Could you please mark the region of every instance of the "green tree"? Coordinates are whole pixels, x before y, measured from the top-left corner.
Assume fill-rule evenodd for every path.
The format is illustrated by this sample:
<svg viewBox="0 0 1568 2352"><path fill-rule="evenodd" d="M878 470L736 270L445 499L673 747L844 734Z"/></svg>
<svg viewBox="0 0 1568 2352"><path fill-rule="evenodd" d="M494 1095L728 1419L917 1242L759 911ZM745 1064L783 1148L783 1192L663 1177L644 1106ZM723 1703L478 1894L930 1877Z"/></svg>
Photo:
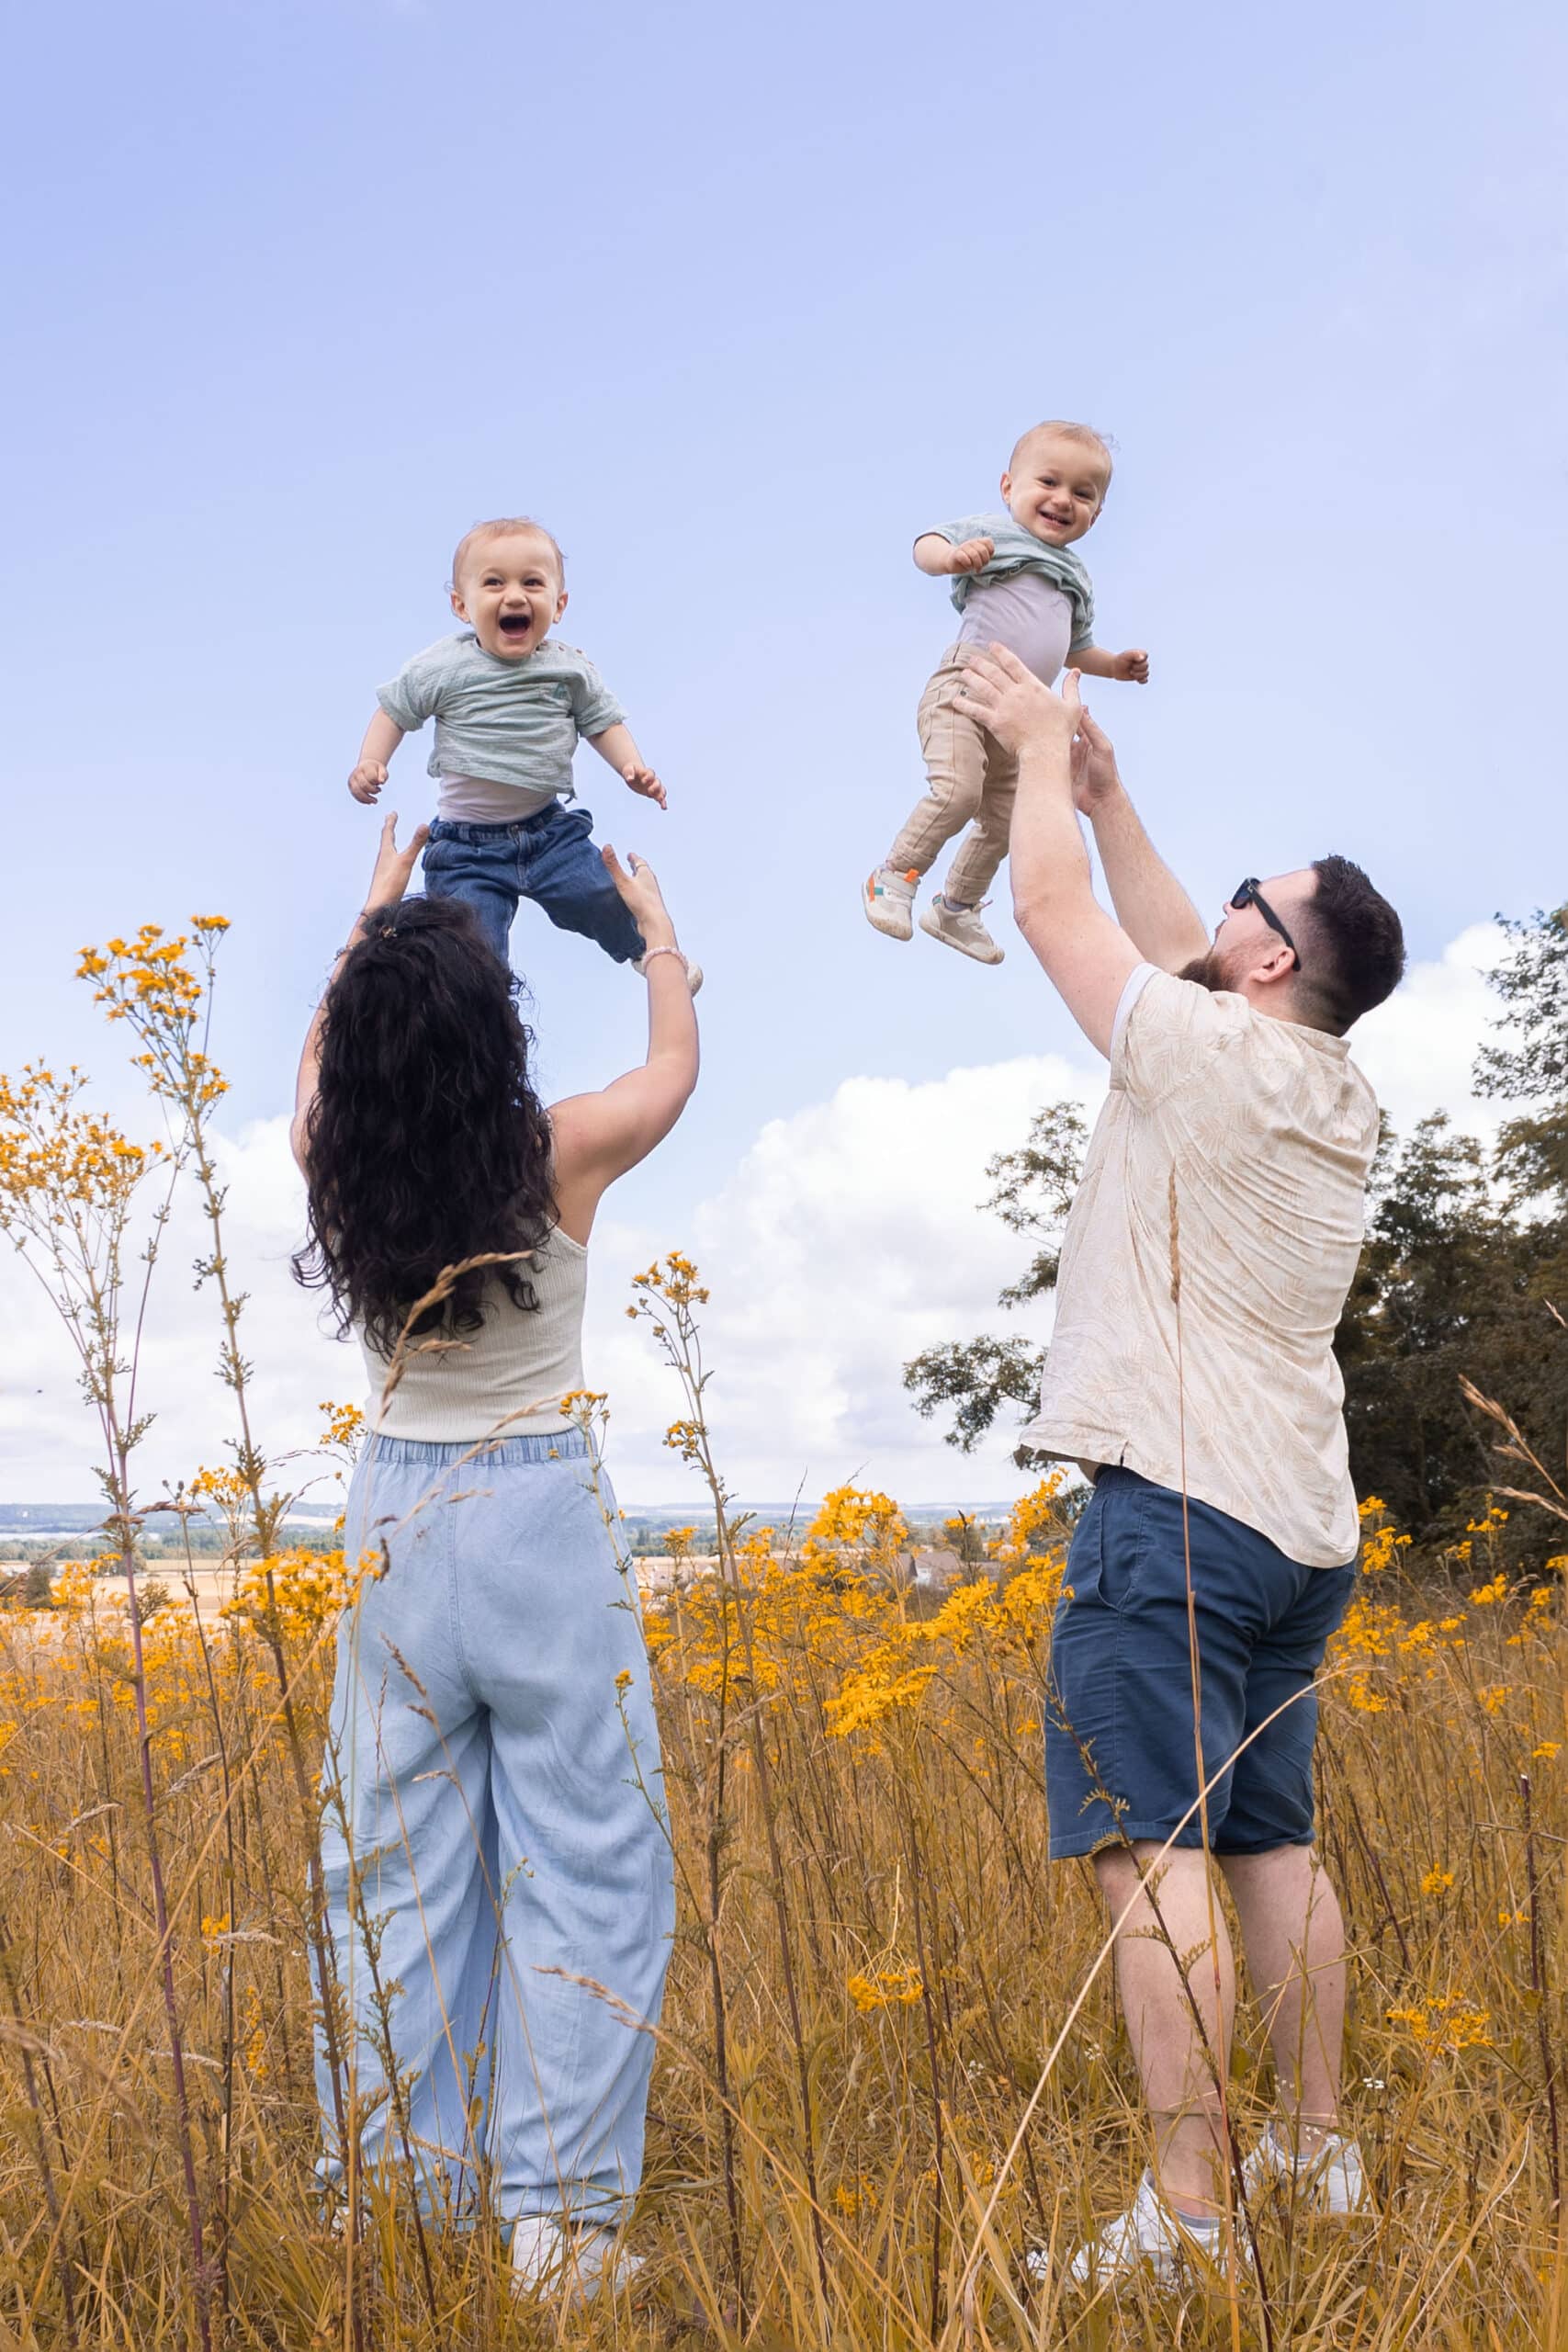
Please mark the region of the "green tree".
<svg viewBox="0 0 1568 2352"><path fill-rule="evenodd" d="M991 1158L986 1170L994 1189L981 1205L1034 1246L1021 1277L998 1294L998 1305L1011 1311L1050 1293L1056 1281L1061 1234L1081 1172L1088 1132L1077 1106L1064 1101L1037 1112L1021 1148ZM1016 1336L987 1335L930 1348L904 1366L903 1380L923 1419L951 1408L953 1419L944 1440L961 1451L969 1453L990 1430L1005 1408L1013 1408L1021 1423L1037 1408L1044 1348ZM1022 1467L1035 1460L1032 1450L1020 1444L1013 1458Z"/></svg>
<svg viewBox="0 0 1568 2352"><path fill-rule="evenodd" d="M1505 1040L1483 1048L1477 1061L1474 1081L1478 1093L1529 1106L1503 1127L1495 1155L1495 1172L1506 1187L1510 1207L1540 1227L1534 1268L1538 1291L1568 1313L1568 903L1549 913L1540 911L1529 922L1503 922L1514 945L1492 974L1492 983L1506 1007L1496 1024Z"/></svg>

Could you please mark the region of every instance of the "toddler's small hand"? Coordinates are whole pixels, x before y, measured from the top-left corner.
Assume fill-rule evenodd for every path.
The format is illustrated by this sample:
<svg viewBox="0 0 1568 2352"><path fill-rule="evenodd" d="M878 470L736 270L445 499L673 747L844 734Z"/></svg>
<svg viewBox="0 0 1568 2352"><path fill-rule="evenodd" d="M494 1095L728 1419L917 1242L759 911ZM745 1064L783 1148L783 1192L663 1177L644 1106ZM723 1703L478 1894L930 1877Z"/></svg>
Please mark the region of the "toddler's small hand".
<svg viewBox="0 0 1568 2352"><path fill-rule="evenodd" d="M626 784L633 791L656 802L661 809L667 809L667 797L665 788L655 772L649 768L636 762L630 762L620 771Z"/></svg>
<svg viewBox="0 0 1568 2352"><path fill-rule="evenodd" d="M1123 650L1115 656L1113 674L1118 681L1145 684L1149 681L1149 656L1141 649Z"/></svg>
<svg viewBox="0 0 1568 2352"><path fill-rule="evenodd" d="M373 804L388 779L389 772L385 763L373 761L362 761L353 770L348 780L348 787L355 798L364 804Z"/></svg>
<svg viewBox="0 0 1568 2352"><path fill-rule="evenodd" d="M954 575L980 571L991 560L995 551L994 541L987 537L977 537L962 542L952 548L949 567Z"/></svg>

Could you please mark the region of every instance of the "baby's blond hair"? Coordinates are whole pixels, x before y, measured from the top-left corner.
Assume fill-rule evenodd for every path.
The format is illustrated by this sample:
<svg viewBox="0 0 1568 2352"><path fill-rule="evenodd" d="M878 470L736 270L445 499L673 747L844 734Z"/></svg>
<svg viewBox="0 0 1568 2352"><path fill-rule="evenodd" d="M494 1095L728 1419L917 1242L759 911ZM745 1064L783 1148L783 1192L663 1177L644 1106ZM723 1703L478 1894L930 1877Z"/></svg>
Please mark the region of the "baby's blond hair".
<svg viewBox="0 0 1568 2352"><path fill-rule="evenodd" d="M1046 433L1054 434L1092 448L1100 454L1104 462L1106 487L1109 488L1113 468L1111 450L1104 437L1092 427L1083 423L1061 419L1048 419L1031 426L1017 439L1009 461L1008 472L1017 469L1021 455L1034 437Z"/></svg>
<svg viewBox="0 0 1568 2352"><path fill-rule="evenodd" d="M547 543L553 551L560 585L564 589L564 556L558 541L547 527L531 516L512 516L478 522L468 530L458 543L452 562L450 586L457 590L465 559L475 545L489 538L522 531L531 532Z"/></svg>

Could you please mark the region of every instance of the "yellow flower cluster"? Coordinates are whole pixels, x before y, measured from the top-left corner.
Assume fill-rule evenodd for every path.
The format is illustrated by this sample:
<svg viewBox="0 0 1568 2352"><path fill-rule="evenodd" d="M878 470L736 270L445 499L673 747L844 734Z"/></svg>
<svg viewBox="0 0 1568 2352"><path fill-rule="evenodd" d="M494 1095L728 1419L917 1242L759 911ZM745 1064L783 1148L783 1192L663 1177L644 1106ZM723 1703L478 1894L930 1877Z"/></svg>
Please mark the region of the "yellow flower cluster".
<svg viewBox="0 0 1568 2352"><path fill-rule="evenodd" d="M340 1550L324 1555L292 1550L254 1563L243 1572L234 1598L223 1605L220 1614L226 1620L290 1645L309 1646L352 1597L354 1583ZM361 1565L361 1574L375 1574L377 1564L371 1555Z"/></svg>
<svg viewBox="0 0 1568 2352"><path fill-rule="evenodd" d="M874 1978L855 1973L847 1979L846 1989L858 2010L863 2014L893 2007L908 2006L919 2001L924 1992L923 1979L918 1968L909 1965L891 1971L879 1972Z"/></svg>
<svg viewBox="0 0 1568 2352"><path fill-rule="evenodd" d="M86 1218L102 1221L122 1215L143 1175L165 1155L164 1145L135 1146L103 1118L75 1107L86 1079L74 1066L61 1077L40 1064L25 1066L18 1079L0 1076L0 1227L17 1238Z"/></svg>
<svg viewBox="0 0 1568 2352"><path fill-rule="evenodd" d="M1486 2030L1490 2021L1490 2010L1477 2007L1460 1994L1429 1994L1419 2004L1392 2007L1384 2013L1390 2022L1404 2025L1415 2045L1425 2052L1456 2054L1467 2049L1492 2047L1492 2038Z"/></svg>
<svg viewBox="0 0 1568 2352"><path fill-rule="evenodd" d="M1007 1531L992 1546L991 1572L955 1586L931 1615L921 1615L900 1568L909 1532L897 1503L881 1492L841 1487L826 1497L795 1557L779 1555L773 1529L755 1529L736 1549L730 1575L702 1579L645 1611L646 1636L662 1679L711 1696L736 1698L782 1692L820 1707L829 1734L876 1750L895 1718L918 1714L934 1685L949 1686L972 1654L1021 1672L1030 1697L1018 1727L1039 1728L1038 1667L1063 1584L1066 1544L1056 1504L1062 1479L1054 1476L1016 1504ZM680 1557L693 1531L683 1530L665 1540Z"/></svg>
<svg viewBox="0 0 1568 2352"><path fill-rule="evenodd" d="M229 922L220 915L192 917L195 956L202 967L199 975L187 956L192 935L165 940L160 924L142 924L131 939L111 938L104 948L85 947L80 953L76 977L96 982L93 1001L104 1006L109 1021L128 1021L144 1050L131 1058L144 1071L152 1094L179 1106L195 1122L228 1091L227 1082L196 1040L209 1004L215 951Z"/></svg>

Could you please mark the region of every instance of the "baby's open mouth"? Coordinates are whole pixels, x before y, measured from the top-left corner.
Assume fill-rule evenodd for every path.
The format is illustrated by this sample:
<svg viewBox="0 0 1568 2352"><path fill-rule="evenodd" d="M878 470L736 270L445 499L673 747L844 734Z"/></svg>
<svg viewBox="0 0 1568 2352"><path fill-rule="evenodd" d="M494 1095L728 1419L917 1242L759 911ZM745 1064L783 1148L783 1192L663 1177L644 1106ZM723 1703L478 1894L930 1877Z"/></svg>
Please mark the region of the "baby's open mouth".
<svg viewBox="0 0 1568 2352"><path fill-rule="evenodd" d="M500 616L499 627L503 637L519 638L526 635L532 628L531 614L504 614Z"/></svg>

